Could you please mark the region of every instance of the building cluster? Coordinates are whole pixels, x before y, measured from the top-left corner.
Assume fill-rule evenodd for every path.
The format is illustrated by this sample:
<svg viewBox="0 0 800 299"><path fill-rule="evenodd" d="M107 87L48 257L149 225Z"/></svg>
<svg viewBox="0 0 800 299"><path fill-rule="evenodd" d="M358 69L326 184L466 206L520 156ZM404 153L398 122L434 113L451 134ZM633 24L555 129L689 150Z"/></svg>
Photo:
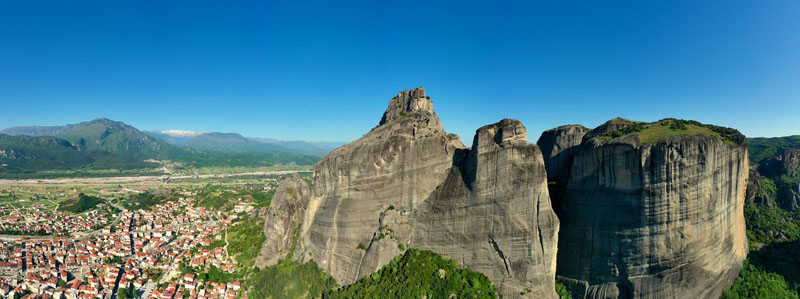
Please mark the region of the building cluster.
<svg viewBox="0 0 800 299"><path fill-rule="evenodd" d="M213 266L225 272L233 272L235 260L226 253L224 246L209 248L213 239L222 241L220 231L228 227L237 214L210 210L192 205L195 199L188 197L159 204L149 209L133 211L124 210L118 214L119 220L99 230L76 237L16 237L6 236L0 243L0 298L13 298L22 294L24 298L112 298L120 292L135 293L135 297L164 299L169 298L232 298L240 296L241 282L218 283L204 281L195 275L182 275L179 264L188 265L195 269L204 269ZM252 206L239 209L251 210Z"/></svg>
<svg viewBox="0 0 800 299"><path fill-rule="evenodd" d="M95 228L109 224L116 215L105 213L100 213L99 210L95 210L79 214L73 214L56 211L53 207L39 204L33 204L28 206L16 207L9 205L0 206L0 227L0 234L51 235L69 235L92 230Z"/></svg>

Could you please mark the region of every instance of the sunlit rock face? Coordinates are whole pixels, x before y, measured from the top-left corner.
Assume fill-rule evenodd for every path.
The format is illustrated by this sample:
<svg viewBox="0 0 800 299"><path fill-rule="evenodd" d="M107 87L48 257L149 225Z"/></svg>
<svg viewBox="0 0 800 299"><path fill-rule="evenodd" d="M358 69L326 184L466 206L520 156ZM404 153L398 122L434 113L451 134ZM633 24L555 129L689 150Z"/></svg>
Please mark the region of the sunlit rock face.
<svg viewBox="0 0 800 299"><path fill-rule="evenodd" d="M566 281L571 293L578 298L716 298L733 282L747 253L743 207L745 200L749 164L746 145L726 142L717 137L704 135L674 136L650 144L640 144L636 137L608 140L597 137L603 134L589 132L574 158L560 213L561 229L556 273ZM600 126L606 128L615 124Z"/></svg>
<svg viewBox="0 0 800 299"><path fill-rule="evenodd" d="M458 156L456 166L452 168L446 180L413 214L415 228L412 243L414 247L432 250L485 274L503 291L504 297L516 297L523 293L534 298L553 298L554 294L555 259L559 222L551 207L547 189L546 173L541 152L537 146L526 141L527 134L524 126L517 120L505 119L498 123L482 127L476 132L472 149Z"/></svg>
<svg viewBox="0 0 800 299"><path fill-rule="evenodd" d="M270 206L266 212L265 223L263 232L266 237L258 256L256 260L256 266L260 268L276 264L279 260L286 257L291 250L292 245L296 237L295 233L302 223L305 212L305 208L310 198L310 191L308 186L304 180L296 174L293 177L287 178L281 181L276 192L271 201Z"/></svg>
<svg viewBox="0 0 800 299"><path fill-rule="evenodd" d="M550 206L543 158L537 146L526 142L526 130L519 121L507 120L481 128L476 133L472 149L465 148L458 136L445 132L430 99L421 88L401 92L392 99L378 126L357 140L328 153L315 167L310 201L306 209L295 259L313 259L340 284L345 285L376 271L410 246L434 251L485 274L499 287L506 298L516 298L522 294L548 298L556 297L554 290L555 263L558 221Z"/></svg>

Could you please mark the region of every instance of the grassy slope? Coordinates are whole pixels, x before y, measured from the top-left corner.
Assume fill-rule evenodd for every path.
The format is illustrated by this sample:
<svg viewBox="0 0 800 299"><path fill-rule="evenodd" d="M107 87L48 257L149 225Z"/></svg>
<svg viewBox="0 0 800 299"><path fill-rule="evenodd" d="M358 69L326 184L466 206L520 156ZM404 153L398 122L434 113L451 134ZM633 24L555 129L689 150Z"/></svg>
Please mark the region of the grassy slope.
<svg viewBox="0 0 800 299"><path fill-rule="evenodd" d="M672 129L667 126L664 126L659 124L655 124L640 132L639 133L639 138L641 143L644 144L656 142L673 136L685 135L689 136L694 135L702 135L713 136L721 139L720 135L707 128L694 125L687 125L686 129L678 130Z"/></svg>
<svg viewBox="0 0 800 299"><path fill-rule="evenodd" d="M732 129L703 124L695 121L690 121L674 119L666 119L651 123L637 122L631 122L629 127L607 133L598 137L604 140L610 140L618 138L623 138L632 135L636 135L642 145L657 142L673 136L684 136L703 135L710 136L724 141L730 144L735 144L744 140L742 136L737 131ZM615 122L620 122L623 120L615 120Z"/></svg>

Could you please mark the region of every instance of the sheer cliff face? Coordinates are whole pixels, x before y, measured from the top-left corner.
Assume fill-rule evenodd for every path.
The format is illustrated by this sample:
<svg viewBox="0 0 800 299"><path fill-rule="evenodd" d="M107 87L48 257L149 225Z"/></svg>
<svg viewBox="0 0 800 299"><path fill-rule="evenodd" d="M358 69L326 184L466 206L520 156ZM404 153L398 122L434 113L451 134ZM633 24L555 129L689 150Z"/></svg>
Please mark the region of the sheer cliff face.
<svg viewBox="0 0 800 299"><path fill-rule="evenodd" d="M280 182L275 194L267 211L263 232L266 238L255 264L260 268L276 264L278 260L285 257L291 249L292 244L295 240L295 230L299 228L302 223L305 212L305 208L308 203L310 196L310 191L305 181L295 174L293 177L284 179Z"/></svg>
<svg viewBox="0 0 800 299"><path fill-rule="evenodd" d="M413 214L414 232L412 244L415 248L432 250L457 261L487 275L503 292L505 297L514 297L525 291L534 298L553 298L554 293L555 257L559 222L550 205L546 182L546 173L541 153L538 147L526 141L526 129L519 121L507 119L498 123L479 128L474 139L473 147L450 172L447 179Z"/></svg>
<svg viewBox="0 0 800 299"><path fill-rule="evenodd" d="M541 135L537 142L537 144L543 152L544 161L547 171L548 187L553 206L556 211L560 212L560 204L569 179L574 157L578 150L584 136L590 130L580 125L566 125L545 131Z"/></svg>
<svg viewBox="0 0 800 299"><path fill-rule="evenodd" d="M566 184L569 178L569 174L572 164L572 159L582 141L583 137L589 130L580 125L568 125L544 131L536 143L541 149L544 155L547 172L548 180L562 184Z"/></svg>
<svg viewBox="0 0 800 299"><path fill-rule="evenodd" d="M487 275L507 297L518 297L523 290L553 299L556 244L558 221L551 209L546 186L546 176L542 156L537 146L527 143L525 129L518 121L508 120L478 129L472 150L467 149L456 136L445 132L422 88L402 92L392 99L378 127L361 138L330 153L315 166L312 197L307 207L295 259L313 259L340 284L349 284L379 269L409 246L432 250Z"/></svg>
<svg viewBox="0 0 800 299"><path fill-rule="evenodd" d="M377 240L382 227L382 220L388 212L390 220L395 220L408 226L408 215L412 209L426 199L445 178L457 148L450 141L432 107L432 103L426 104L405 105L411 100L426 100L424 90L416 89L403 92L391 100L380 126L360 138L329 153L315 166L312 195L301 232L303 237L298 249L301 258L312 258L341 284L351 284L360 278L377 270L401 252L396 243L406 243L409 235L387 237Z"/></svg>
<svg viewBox="0 0 800 299"><path fill-rule="evenodd" d="M717 137L703 135L670 137L653 143L641 145L636 138L620 138L607 141L589 133L575 156L560 215L562 221L558 257L558 275L566 280L571 292L579 298L716 298L735 278L747 253L743 208L749 166L746 145L726 143Z"/></svg>

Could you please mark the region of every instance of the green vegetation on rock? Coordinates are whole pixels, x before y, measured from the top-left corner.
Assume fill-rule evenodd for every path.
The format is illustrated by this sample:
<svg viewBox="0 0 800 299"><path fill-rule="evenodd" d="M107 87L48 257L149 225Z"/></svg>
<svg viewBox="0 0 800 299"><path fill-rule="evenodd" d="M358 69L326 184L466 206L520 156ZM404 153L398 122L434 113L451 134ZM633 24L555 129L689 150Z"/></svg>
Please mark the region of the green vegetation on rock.
<svg viewBox="0 0 800 299"><path fill-rule="evenodd" d="M559 297L559 299L572 299L571 295L569 294L567 289L565 285L562 283L558 281L556 281L556 290L557 294Z"/></svg>
<svg viewBox="0 0 800 299"><path fill-rule="evenodd" d="M637 134L641 144L647 144L657 142L673 136L683 136L702 135L716 137L730 144L743 144L745 141L744 136L734 129L705 124L696 121L667 118L653 123L639 122L631 121L627 127L600 135L600 139L609 140L628 136L633 134Z"/></svg>
<svg viewBox="0 0 800 299"><path fill-rule="evenodd" d="M329 298L468 298L495 298L499 295L493 284L481 273L466 269L458 268L455 261L443 258L437 254L430 251L419 250L411 248L403 255L397 257L377 272L363 278L352 285L341 288L335 291L327 291L322 297Z"/></svg>

